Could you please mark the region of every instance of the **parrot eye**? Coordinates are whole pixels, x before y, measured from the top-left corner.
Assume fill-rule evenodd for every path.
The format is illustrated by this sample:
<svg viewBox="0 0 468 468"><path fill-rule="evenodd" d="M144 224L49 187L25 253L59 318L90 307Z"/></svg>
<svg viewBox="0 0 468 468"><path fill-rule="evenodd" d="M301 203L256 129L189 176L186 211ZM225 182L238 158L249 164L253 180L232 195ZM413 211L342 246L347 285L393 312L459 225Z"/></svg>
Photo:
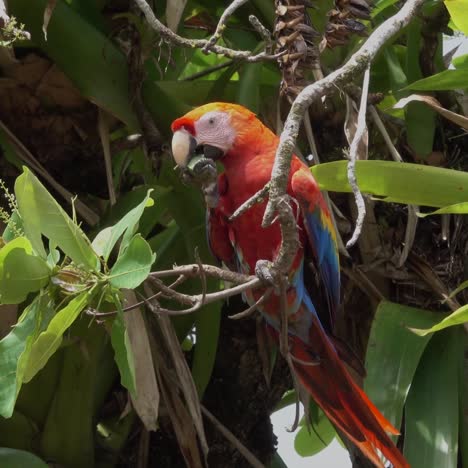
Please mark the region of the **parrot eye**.
<svg viewBox="0 0 468 468"><path fill-rule="evenodd" d="M214 117L211 117L208 121L210 125L212 125L216 122L215 121Z"/></svg>

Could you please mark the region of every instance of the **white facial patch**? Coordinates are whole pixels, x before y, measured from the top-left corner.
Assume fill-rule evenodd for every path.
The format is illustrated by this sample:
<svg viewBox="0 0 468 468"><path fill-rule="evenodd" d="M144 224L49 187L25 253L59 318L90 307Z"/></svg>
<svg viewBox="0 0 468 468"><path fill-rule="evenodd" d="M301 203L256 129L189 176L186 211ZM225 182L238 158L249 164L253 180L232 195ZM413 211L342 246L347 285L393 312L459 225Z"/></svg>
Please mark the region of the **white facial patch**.
<svg viewBox="0 0 468 468"><path fill-rule="evenodd" d="M212 111L202 116L199 120L195 122L195 132L198 144L201 145L209 145L217 147L226 152L231 148L235 140L236 133L230 122L230 117L228 113L217 111Z"/></svg>

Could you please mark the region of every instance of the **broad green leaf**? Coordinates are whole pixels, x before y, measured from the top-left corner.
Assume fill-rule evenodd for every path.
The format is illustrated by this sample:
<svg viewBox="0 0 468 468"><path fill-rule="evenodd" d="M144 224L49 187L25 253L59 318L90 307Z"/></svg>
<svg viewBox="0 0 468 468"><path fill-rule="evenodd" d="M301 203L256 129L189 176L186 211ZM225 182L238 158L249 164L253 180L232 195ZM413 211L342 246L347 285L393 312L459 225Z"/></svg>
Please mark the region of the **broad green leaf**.
<svg viewBox="0 0 468 468"><path fill-rule="evenodd" d="M468 173L459 171L417 164L392 162L388 161L357 161L356 170L358 185L361 191L380 197L381 201L437 207L443 207L457 203L468 202ZM338 161L314 166L311 169L318 182L321 189L340 192L351 192L347 177L347 161Z"/></svg>
<svg viewBox="0 0 468 468"><path fill-rule="evenodd" d="M436 114L433 110L429 109L423 104L419 102L410 102L405 108L405 118L407 137L408 143L418 156L424 158L432 152L435 129ZM419 63L419 58L421 53L422 37L422 20L416 16L407 27L406 71L406 76L409 83L416 81L423 77ZM403 95L407 95L407 91L403 91Z"/></svg>
<svg viewBox="0 0 468 468"><path fill-rule="evenodd" d="M466 35L468 35L468 25L467 4L466 0L444 0L444 3L450 13L451 19L459 30L463 32Z"/></svg>
<svg viewBox="0 0 468 468"><path fill-rule="evenodd" d="M91 247L89 240L80 228L68 215L55 200L35 176L25 167L23 173L17 179L15 183L15 190L19 211L23 220L23 225L25 233L37 253L46 258L45 252L41 238L41 233L58 246L77 265L88 271L96 270L99 264L96 256Z"/></svg>
<svg viewBox="0 0 468 468"><path fill-rule="evenodd" d="M288 468L286 464L279 454L278 452L275 452L273 456L272 460L269 465L269 468Z"/></svg>
<svg viewBox="0 0 468 468"><path fill-rule="evenodd" d="M427 347L416 371L406 403L405 412L405 433L404 454L412 468L457 468L457 463L459 415L458 388L458 375L459 363L463 356L461 347L459 330L451 329L434 335Z"/></svg>
<svg viewBox="0 0 468 468"><path fill-rule="evenodd" d="M58 384L55 388L54 397L49 408L39 445L41 453L45 458L65 467L94 467L96 458L94 439L98 409L95 405L96 394L104 391L98 388L101 373L107 374L107 367L108 333L102 325L95 323L90 323L89 317L81 316L71 327L70 334L76 341L60 350L62 361ZM105 390L107 394L112 387L112 379Z"/></svg>
<svg viewBox="0 0 468 468"><path fill-rule="evenodd" d="M142 238L139 233L132 238L127 247L120 255L110 271L108 278L111 285L116 288L120 288L133 289L139 286L148 276L155 258L147 241Z"/></svg>
<svg viewBox="0 0 468 468"><path fill-rule="evenodd" d="M28 336L33 333L39 316L41 298L37 297L24 311L19 321L13 328L11 332L0 341L0 416L7 418L11 417L19 390L21 382L18 383L16 377L18 362L26 347Z"/></svg>
<svg viewBox="0 0 468 468"><path fill-rule="evenodd" d="M255 63L247 64L249 63L243 65L242 69L240 71L239 88L237 98L235 102L240 104L246 107L256 114L258 114L260 110L260 85L262 73L264 65L261 63Z"/></svg>
<svg viewBox="0 0 468 468"><path fill-rule="evenodd" d="M337 433L328 419L315 402L310 402L310 409L311 425L310 432L305 422L301 423L302 427L295 436L294 445L296 452L303 457L306 457L314 455L322 450L329 445Z"/></svg>
<svg viewBox="0 0 468 468"><path fill-rule="evenodd" d="M213 368L217 350L221 316L222 302L218 302L206 305L196 314L195 322L196 332L196 343L194 349L193 361L191 370L193 379L199 395L201 399L206 388L210 380Z"/></svg>
<svg viewBox="0 0 468 468"><path fill-rule="evenodd" d="M39 257L33 254L33 250L31 244L27 238L23 237L19 237L7 243L4 247L0 249L0 303L5 304L15 304L20 303L25 300L28 294L39 290L47 284L50 277L51 271L46 261Z"/></svg>
<svg viewBox="0 0 468 468"><path fill-rule="evenodd" d="M39 334L39 335L32 345L29 358L25 365L23 381L28 382L43 368L49 359L57 350L62 342L63 335L78 317L80 313L90 301L92 297L92 292L84 291L74 298L52 318L46 330Z"/></svg>
<svg viewBox="0 0 468 468"><path fill-rule="evenodd" d="M119 369L121 381L122 385L129 391L132 396L136 396L135 368L133 354L130 343L123 316L123 312L119 312L115 318L112 326L111 339L112 346L115 354L115 361ZM116 307L121 308L120 302L116 299Z"/></svg>
<svg viewBox="0 0 468 468"><path fill-rule="evenodd" d="M112 250L119 239L123 235L120 248L120 253L125 249L136 230L140 219L145 208L151 206L155 203L150 196L151 190L148 190L143 200L131 210L116 224L110 228L108 227L99 233L94 240L92 245L98 255L103 257L107 261Z"/></svg>
<svg viewBox="0 0 468 468"><path fill-rule="evenodd" d="M5 242L8 242L12 240L17 237L21 237L23 234L23 222L16 209L11 215L7 226L2 234L2 237Z"/></svg>
<svg viewBox="0 0 468 468"><path fill-rule="evenodd" d="M452 63L456 69L463 70L468 70L468 54L466 54L456 57L452 60Z"/></svg>
<svg viewBox="0 0 468 468"><path fill-rule="evenodd" d="M47 41L45 41L42 30L43 14L48 0L14 0L9 7L9 13L26 25L25 29L31 33L33 42L39 46L59 67L73 82L82 95L86 97L133 128L138 128L138 123L130 102L128 72L126 58L110 39L83 18L63 1L58 1L53 12L48 28Z"/></svg>
<svg viewBox="0 0 468 468"><path fill-rule="evenodd" d="M468 88L468 69L457 69L455 70L447 70L417 81L407 86L408 89L420 91L425 91L452 90Z"/></svg>
<svg viewBox="0 0 468 468"><path fill-rule="evenodd" d="M7 468L47 468L50 466L35 455L29 452L10 448L0 447L0 466Z"/></svg>
<svg viewBox="0 0 468 468"><path fill-rule="evenodd" d="M464 359L460 360L458 382L459 380L459 417L460 427L459 452L461 456L462 463L461 467L468 468L468 359ZM468 352L468 336L465 332L461 338L462 342L461 345L463 347L465 355L466 356Z"/></svg>
<svg viewBox="0 0 468 468"><path fill-rule="evenodd" d="M467 214L468 212L468 202L462 202L464 203L459 203L451 205L446 206L437 210L427 213L418 213L419 217L423 218L427 216L445 214Z"/></svg>
<svg viewBox="0 0 468 468"><path fill-rule="evenodd" d="M27 417L16 408L12 416L8 419L0 417L0 447L8 447L21 450L32 451L34 450L34 442L39 435L39 427L31 417ZM0 461L0 466L4 466L1 463Z"/></svg>
<svg viewBox="0 0 468 468"><path fill-rule="evenodd" d="M394 303L383 301L379 305L376 311L370 334L366 355L366 364L367 376L364 382L364 389L372 401L386 417L396 428L400 427L404 404L415 372L422 354L430 338L424 338L418 337L407 328L432 325L439 319L440 315L424 310L409 307Z"/></svg>
<svg viewBox="0 0 468 468"><path fill-rule="evenodd" d="M452 326L459 325L463 324L468 322L468 304L463 306L462 306L451 314L435 325L430 328L425 330L416 328L412 328L413 332L420 336L425 336L431 333L439 331Z"/></svg>

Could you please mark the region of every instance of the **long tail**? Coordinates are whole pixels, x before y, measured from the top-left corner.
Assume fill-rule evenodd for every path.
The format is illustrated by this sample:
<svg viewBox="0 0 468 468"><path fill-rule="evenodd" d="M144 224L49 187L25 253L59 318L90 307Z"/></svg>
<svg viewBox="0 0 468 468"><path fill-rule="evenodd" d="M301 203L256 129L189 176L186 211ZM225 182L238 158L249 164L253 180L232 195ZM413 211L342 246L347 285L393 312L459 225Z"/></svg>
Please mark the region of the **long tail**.
<svg viewBox="0 0 468 468"><path fill-rule="evenodd" d="M320 324L318 318L314 315L308 344L295 336L290 336L290 352L298 359L293 361L294 368L301 382L333 423L344 432L349 439L379 468L384 466L379 456L378 451L397 468L409 468L409 465L386 432L396 435L399 433L385 418L352 379Z"/></svg>

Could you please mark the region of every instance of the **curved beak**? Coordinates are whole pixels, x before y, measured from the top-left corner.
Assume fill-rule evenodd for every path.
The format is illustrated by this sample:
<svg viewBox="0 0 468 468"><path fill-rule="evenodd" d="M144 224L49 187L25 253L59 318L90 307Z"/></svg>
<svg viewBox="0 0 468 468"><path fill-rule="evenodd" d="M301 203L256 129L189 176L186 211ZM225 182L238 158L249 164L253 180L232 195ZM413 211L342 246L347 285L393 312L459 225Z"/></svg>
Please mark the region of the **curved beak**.
<svg viewBox="0 0 468 468"><path fill-rule="evenodd" d="M190 160L195 154L198 144L196 139L186 130L183 128L174 132L172 140L172 152L174 159L179 167L185 168L189 164Z"/></svg>
<svg viewBox="0 0 468 468"><path fill-rule="evenodd" d="M190 162L191 159L196 155L200 156L202 155L206 158L211 159L215 161L224 156L224 150L215 146L207 144L199 143L193 135L184 128L182 128L174 132L172 140L172 150L173 156L178 166L182 168L186 168Z"/></svg>

